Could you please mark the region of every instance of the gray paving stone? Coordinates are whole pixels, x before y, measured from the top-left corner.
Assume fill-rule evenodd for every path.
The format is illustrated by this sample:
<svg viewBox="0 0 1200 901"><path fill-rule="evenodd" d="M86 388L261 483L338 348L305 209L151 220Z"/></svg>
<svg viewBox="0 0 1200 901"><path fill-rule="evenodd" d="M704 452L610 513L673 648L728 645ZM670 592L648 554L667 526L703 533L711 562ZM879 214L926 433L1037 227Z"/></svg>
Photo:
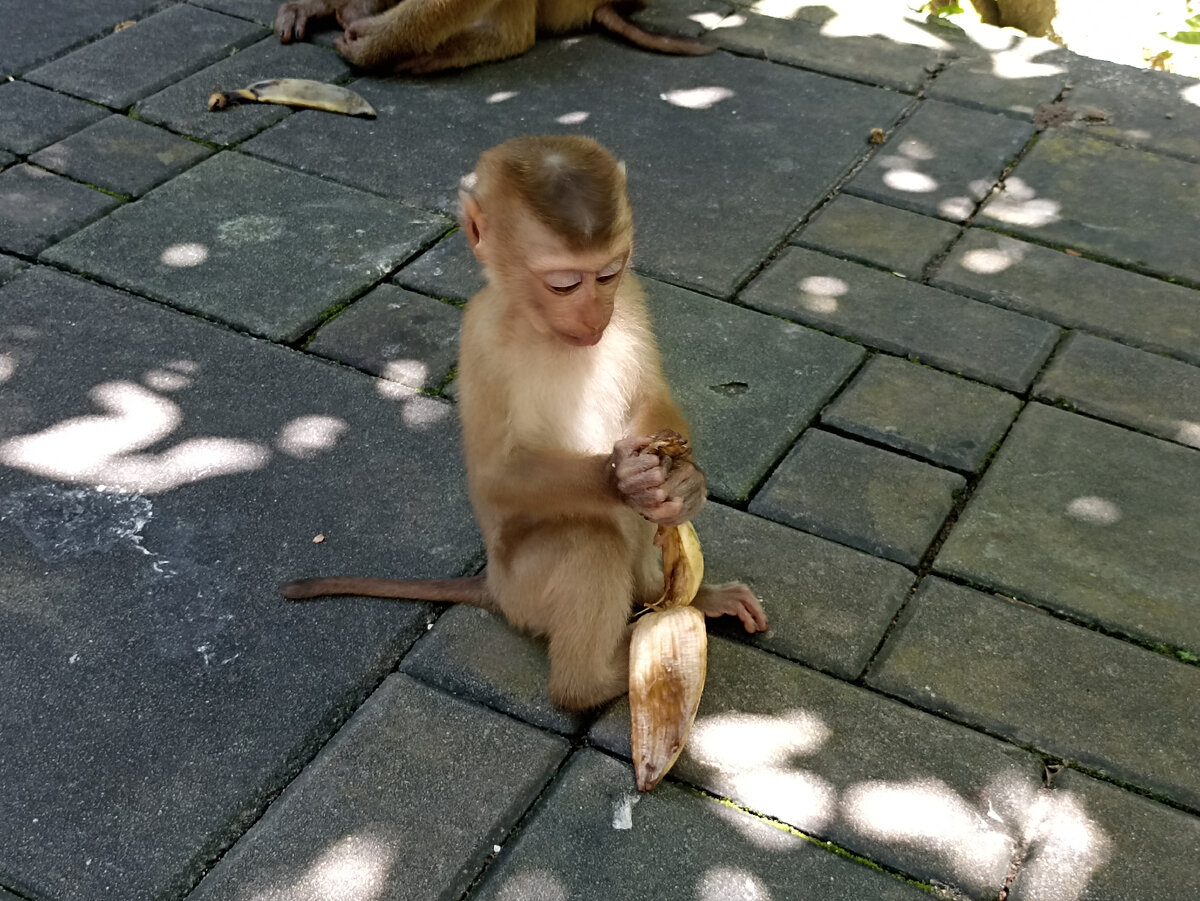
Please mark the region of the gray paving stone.
<svg viewBox="0 0 1200 901"><path fill-rule="evenodd" d="M970 56L952 61L936 78L926 91L928 97L986 110L1005 113L1026 122L1030 121L1034 111L1040 104L1053 102L1062 91L1067 81L1067 51L1060 49L1039 52L1046 42L1013 41L1013 46L1004 51Z"/></svg>
<svg viewBox="0 0 1200 901"><path fill-rule="evenodd" d="M279 4L273 0L187 0L194 5L228 15L250 20L267 27L273 27Z"/></svg>
<svg viewBox="0 0 1200 901"><path fill-rule="evenodd" d="M667 34L695 36L702 35L718 21L737 9L733 3L722 0L660 0L639 10L630 10L628 18L647 29Z"/></svg>
<svg viewBox="0 0 1200 901"><path fill-rule="evenodd" d="M391 669L427 623L428 605L357 600L292 604L279 599L274 587L285 578L339 572L428 576L468 572L481 550L465 494L452 407L417 394L381 398L372 379L168 310L117 291L38 266L0 287L0 351L11 361L12 374L0 387L0 552L4 562L4 595L21 603L0 605L0 676L5 714L5 790L0 795L0 869L38 898L179 898L327 739L335 727Z"/></svg>
<svg viewBox="0 0 1200 901"><path fill-rule="evenodd" d="M735 21L722 21L712 35L723 48L762 56L769 60L801 66L834 75L913 92L921 86L949 51L896 41L881 35L839 35L832 38L823 33L823 26L834 12L825 5L798 7L788 18L761 15L744 9ZM885 127L891 120L874 123L873 127ZM863 132L864 151L866 136Z"/></svg>
<svg viewBox="0 0 1200 901"><path fill-rule="evenodd" d="M690 420L697 456L707 475L710 496L729 502L747 499L772 466L861 361L864 352L855 345L727 303L644 278L654 327L664 358L664 367L676 401Z"/></svg>
<svg viewBox="0 0 1200 901"><path fill-rule="evenodd" d="M955 886L980 901L995 898L1008 870L1012 853L1026 826L1041 780L1038 760L1015 747L761 651L716 637L709 641L708 681L686 749L667 780L681 780L918 878ZM595 743L629 757L629 714L626 700L614 704L589 733Z"/></svg>
<svg viewBox="0 0 1200 901"><path fill-rule="evenodd" d="M1193 540L1200 521L1200 456L1193 450L1036 403L1026 408L935 560L936 569L1148 641L1200 652L1200 610L1195 603L1195 574L1200 571L1200 544Z"/></svg>
<svg viewBox="0 0 1200 901"><path fill-rule="evenodd" d="M524 635L508 625L500 616L472 607L455 606L439 618L433 629L407 654L401 666L402 671L458 695L486 705L543 728L566 734L578 734L586 721L583 715L565 712L554 707L548 696L549 664L545 642Z"/></svg>
<svg viewBox="0 0 1200 901"><path fill-rule="evenodd" d="M199 164L166 185L49 251L48 259L184 309L224 321L255 334L283 340L296 340L316 325L322 312L349 301L445 229L445 220L384 199L287 170L232 152L224 152Z"/></svg>
<svg viewBox="0 0 1200 901"><path fill-rule="evenodd" d="M1086 130L1088 134L1126 145L1200 161L1200 105L1195 102L1197 81L1193 78L1129 67L1084 58L1076 61L1072 68L1072 85L1063 102L1079 116L1088 116L1086 121L1075 120L1069 127Z"/></svg>
<svg viewBox="0 0 1200 901"><path fill-rule="evenodd" d="M0 254L0 285L14 277L26 268L27 264L23 261L7 255Z"/></svg>
<svg viewBox="0 0 1200 901"><path fill-rule="evenodd" d="M1034 132L1034 125L999 114L973 110L935 100L925 100L911 117L876 152L869 163L847 184L847 190L874 200L955 221L967 220Z"/></svg>
<svg viewBox="0 0 1200 901"><path fill-rule="evenodd" d="M1155 351L1166 352L1200 364L1200 292L1016 239L972 228L939 268L932 284L973 296L993 304L1046 319L1068 327L1083 328Z"/></svg>
<svg viewBox="0 0 1200 901"><path fill-rule="evenodd" d="M981 211L977 221L1044 242L1064 245L1163 275L1200 283L1200 256L1194 253L1193 236L1200 231L1200 165L1116 145L1106 141L1069 132L1053 131L1043 135L1005 182L1005 190L991 197Z"/></svg>
<svg viewBox="0 0 1200 901"><path fill-rule="evenodd" d="M138 196L194 165L213 153L207 147L121 115L112 115L77 133L30 156L28 162L125 196Z"/></svg>
<svg viewBox="0 0 1200 901"><path fill-rule="evenodd" d="M893 120L908 99L889 92L721 52L698 59L650 54L594 34L563 41L545 40L520 58L438 79L365 79L352 84L380 113L374 122L299 112L242 146L250 152L430 209L453 210L458 179L446 173L467 173L481 152L520 131L531 133L579 133L594 137L627 162L637 228L637 269L654 277L728 297L862 153L870 127ZM666 147L688 147L687 153L663 153Z"/></svg>
<svg viewBox="0 0 1200 901"><path fill-rule="evenodd" d="M839 855L751 815L667 783L648 795L637 794L629 766L590 749L575 755L527 825L491 867L474 897L482 901L545 901L552 898L591 899L598 901L691 901L698 898L787 898L802 884L806 901L844 901L850 897L893 901L929 899L923 889Z"/></svg>
<svg viewBox="0 0 1200 901"><path fill-rule="evenodd" d="M735 638L848 679L858 678L909 592L914 577L907 569L849 548L715 503L707 503L695 521L704 551L707 582L743 581L750 585L763 602L770 621L770 631L748 636L732 617L708 620L709 632Z"/></svg>
<svg viewBox="0 0 1200 901"><path fill-rule="evenodd" d="M18 157L11 154L6 151L0 150L0 171L18 161Z"/></svg>
<svg viewBox="0 0 1200 901"><path fill-rule="evenodd" d="M220 15L186 4L178 4L139 21L135 25L72 52L26 74L29 81L120 109L227 55L233 50L246 46L264 36L263 28L243 20Z"/></svg>
<svg viewBox="0 0 1200 901"><path fill-rule="evenodd" d="M31 256L97 219L123 202L119 199L26 164L21 164L0 172L0 249Z"/></svg>
<svg viewBox="0 0 1200 901"><path fill-rule="evenodd" d="M541 791L570 750L567 742L423 685L404 675L392 675L189 896L194 901L249 901L266 897L370 897L391 900L459 897Z"/></svg>
<svg viewBox="0 0 1200 901"><path fill-rule="evenodd" d="M806 432L749 506L752 513L794 526L909 566L918 564L953 506L955 495L965 487L965 479L960 475L813 428Z"/></svg>
<svg viewBox="0 0 1200 901"><path fill-rule="evenodd" d="M148 9L159 4L162 0L91 0L82 4L74 0L39 0L36 15L9 15L6 20L4 56L0 58L0 75L15 74L56 56L87 40L110 33L119 23L141 15Z"/></svg>
<svg viewBox="0 0 1200 901"><path fill-rule="evenodd" d="M454 306L392 286L384 283L320 328L307 350L396 382L416 388L435 389L442 385L456 365L461 312Z"/></svg>
<svg viewBox="0 0 1200 901"><path fill-rule="evenodd" d="M818 216L797 235L793 242L843 257L877 265L910 277L919 279L930 260L945 249L958 234L959 227L945 221L916 214L847 194L839 194Z"/></svg>
<svg viewBox="0 0 1200 901"><path fill-rule="evenodd" d="M1028 606L936 579L928 579L901 615L901 623L872 665L867 683L930 710L947 712L956 719L1200 809L1200 750L1193 738L1200 727L1200 668L1057 619Z"/></svg>
<svg viewBox="0 0 1200 901"><path fill-rule="evenodd" d="M104 108L24 82L14 81L0 84L0 146L18 154L29 154L106 117L108 113Z"/></svg>
<svg viewBox="0 0 1200 901"><path fill-rule="evenodd" d="M1022 404L1018 398L993 388L951 376L893 357L878 355L870 360L855 380L821 416L821 423L925 458L934 463L966 471L977 471L1013 422Z"/></svg>
<svg viewBox="0 0 1200 901"><path fill-rule="evenodd" d="M1169 440L1200 449L1200 368L1081 333L1072 333L1034 388L1035 396L1056 403L1068 403L1076 410L1139 429Z"/></svg>
<svg viewBox="0 0 1200 901"><path fill-rule="evenodd" d="M307 43L284 45L272 35L136 103L132 111L140 118L219 145L228 146L242 141L290 115L292 111L283 106L267 104L242 104L217 112L208 111L207 100L211 93L242 88L257 81L287 73L288 77L306 78L321 81L342 81L349 75L349 68L335 52ZM272 2L273 9L280 5Z"/></svg>
<svg viewBox="0 0 1200 901"><path fill-rule="evenodd" d="M394 278L398 284L427 295L457 302L465 302L487 284L481 268L461 231L457 230L402 269Z"/></svg>
<svg viewBox="0 0 1200 901"><path fill-rule="evenodd" d="M1200 819L1071 771L1066 771L1056 778L1054 791L1047 795L1042 819L1035 835L1033 850L1020 869L1009 897L1014 901L1032 901L1049 898L1070 898L1074 901L1151 901L1155 899L1186 898L1193 892L1195 873L1193 862L1200 843Z"/></svg>
<svg viewBox="0 0 1200 901"><path fill-rule="evenodd" d="M790 247L741 294L739 300L748 306L865 343L871 346L1015 391L1025 391L1058 340L1059 330L1047 323L944 292L879 271L802 248Z"/></svg>

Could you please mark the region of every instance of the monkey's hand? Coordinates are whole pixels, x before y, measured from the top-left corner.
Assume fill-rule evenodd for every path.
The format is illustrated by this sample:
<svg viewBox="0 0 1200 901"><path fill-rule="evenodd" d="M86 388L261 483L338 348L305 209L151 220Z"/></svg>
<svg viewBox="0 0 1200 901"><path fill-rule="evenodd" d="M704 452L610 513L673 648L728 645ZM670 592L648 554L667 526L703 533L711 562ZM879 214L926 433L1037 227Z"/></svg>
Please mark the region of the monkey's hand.
<svg viewBox="0 0 1200 901"><path fill-rule="evenodd" d="M366 69L378 69L392 58L400 55L400 49L391 47L388 40L390 21L385 15L376 15L356 20L346 27L342 36L335 39L335 47L346 60L355 66Z"/></svg>
<svg viewBox="0 0 1200 901"><path fill-rule="evenodd" d="M735 616L740 620L746 632L751 633L768 630L769 624L761 602L749 587L741 583L732 582L718 585L703 585L692 604L709 617L717 617L726 615Z"/></svg>
<svg viewBox="0 0 1200 901"><path fill-rule="evenodd" d="M310 17L318 17L325 11L321 9L313 9L313 3L303 0L299 2L286 2L281 4L277 11L275 22L275 32L282 43L302 40L305 35L307 25Z"/></svg>
<svg viewBox="0 0 1200 901"><path fill-rule="evenodd" d="M652 523L664 526L678 526L693 519L705 502L707 491L706 479L702 471L688 458L660 457L653 453L640 453L653 441L649 436L634 436L617 441L610 458L616 490L622 501Z"/></svg>

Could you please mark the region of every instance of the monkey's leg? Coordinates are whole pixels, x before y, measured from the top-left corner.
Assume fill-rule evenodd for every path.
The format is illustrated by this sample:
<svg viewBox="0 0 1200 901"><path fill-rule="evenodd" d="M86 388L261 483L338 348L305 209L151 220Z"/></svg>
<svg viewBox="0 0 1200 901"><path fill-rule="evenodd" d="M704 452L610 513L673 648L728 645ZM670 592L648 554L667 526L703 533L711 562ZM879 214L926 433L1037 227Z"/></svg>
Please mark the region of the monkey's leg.
<svg viewBox="0 0 1200 901"><path fill-rule="evenodd" d="M304 39L308 23L336 15L350 0L289 0L278 8L275 23L275 33L283 44Z"/></svg>
<svg viewBox="0 0 1200 901"><path fill-rule="evenodd" d="M354 65L365 68L379 68L392 65L406 58L431 54L453 36L464 31L500 7L518 6L528 0L405 0L380 14L353 22L335 42L335 48Z"/></svg>
<svg viewBox="0 0 1200 901"><path fill-rule="evenodd" d="M624 693L628 686L629 617L632 607L631 549L620 529L611 521L604 519L552 520L529 532L504 565L498 560L489 563L489 587L502 611L513 625L547 636L549 643L551 700L560 707L576 710L592 708Z"/></svg>
<svg viewBox="0 0 1200 901"><path fill-rule="evenodd" d="M501 33L490 27L473 26L464 32L453 36L431 53L414 56L400 61L395 66L395 72L417 75L452 69L465 68L479 63L503 59L521 54L533 46L537 37L531 22L529 27L522 32Z"/></svg>

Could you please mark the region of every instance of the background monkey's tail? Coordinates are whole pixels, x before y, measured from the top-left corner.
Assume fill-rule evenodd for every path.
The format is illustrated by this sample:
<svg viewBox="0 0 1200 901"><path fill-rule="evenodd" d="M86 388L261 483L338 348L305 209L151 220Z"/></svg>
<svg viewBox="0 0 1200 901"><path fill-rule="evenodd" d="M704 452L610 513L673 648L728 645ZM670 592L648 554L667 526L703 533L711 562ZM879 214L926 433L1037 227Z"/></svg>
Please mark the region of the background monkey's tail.
<svg viewBox="0 0 1200 901"><path fill-rule="evenodd" d="M487 590L485 577L481 576L441 579L405 580L359 577L342 577L302 579L283 584L280 589L285 597L296 600L339 595L461 603L490 610L497 609Z"/></svg>
<svg viewBox="0 0 1200 901"><path fill-rule="evenodd" d="M642 48L666 54L699 56L711 53L717 48L695 39L654 33L645 30L622 17L612 3L606 3L595 10L594 21L615 34Z"/></svg>

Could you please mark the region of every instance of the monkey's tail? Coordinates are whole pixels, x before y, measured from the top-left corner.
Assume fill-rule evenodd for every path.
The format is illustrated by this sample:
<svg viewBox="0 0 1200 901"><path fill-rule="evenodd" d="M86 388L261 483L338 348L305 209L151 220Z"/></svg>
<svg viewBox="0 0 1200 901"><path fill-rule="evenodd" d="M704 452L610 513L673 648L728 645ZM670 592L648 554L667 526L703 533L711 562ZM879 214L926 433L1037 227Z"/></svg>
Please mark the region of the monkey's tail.
<svg viewBox="0 0 1200 901"><path fill-rule="evenodd" d="M366 597L462 603L490 610L497 609L487 590L485 576L440 579L404 580L362 577L341 577L301 579L283 584L280 589L285 598L297 600L326 596L349 595Z"/></svg>
<svg viewBox="0 0 1200 901"><path fill-rule="evenodd" d="M594 14L594 21L611 32L642 48L666 54L699 56L711 53L718 48L693 38L664 35L647 31L622 17L612 3L607 3L597 8Z"/></svg>

